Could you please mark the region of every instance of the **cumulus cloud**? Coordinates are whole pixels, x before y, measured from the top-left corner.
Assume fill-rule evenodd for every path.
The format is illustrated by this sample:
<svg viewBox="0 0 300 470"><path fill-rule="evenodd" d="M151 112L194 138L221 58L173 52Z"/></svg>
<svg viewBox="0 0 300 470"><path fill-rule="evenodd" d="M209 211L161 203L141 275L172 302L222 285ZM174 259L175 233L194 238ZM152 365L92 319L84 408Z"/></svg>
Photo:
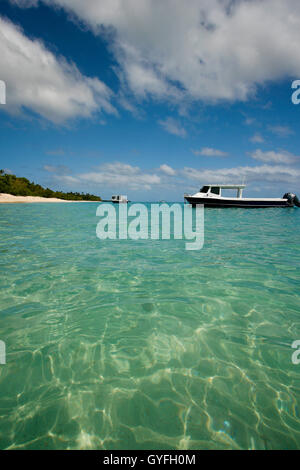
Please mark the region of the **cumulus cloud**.
<svg viewBox="0 0 300 470"><path fill-rule="evenodd" d="M80 182L80 180L74 176L61 174L55 174L54 177L54 179L60 182L70 186L76 184L76 187Z"/></svg>
<svg viewBox="0 0 300 470"><path fill-rule="evenodd" d="M40 0L10 0L11 2L12 3L24 8L34 7L38 5L39 1Z"/></svg>
<svg viewBox="0 0 300 470"><path fill-rule="evenodd" d="M65 184L74 190L78 190L78 186L86 191L88 187L103 194L103 190L119 193L130 191L148 191L152 190L156 192L164 190L180 191L182 187L182 193L190 188L195 189L196 185L220 183L242 183L263 185L264 187L268 184L277 185L284 184L285 187L299 189L300 169L280 164L266 164L254 166L242 166L229 168L213 169L208 168L200 169L186 167L175 170L167 164L163 164L157 169L147 170L121 162L112 162L103 164L88 172L72 175L70 169L61 165L47 165L43 168L50 173L53 179Z"/></svg>
<svg viewBox="0 0 300 470"><path fill-rule="evenodd" d="M166 164L162 164L158 169L144 170L139 167L120 162L113 162L111 163L105 163L95 168L91 171L79 174L72 175L71 169L63 165L44 165L43 169L51 174L53 179L72 186L75 182L78 189L78 185L82 187L99 185L99 187L109 188L115 192L130 190L133 191L145 190L147 191L153 188L166 187L172 186L170 177L174 177L178 172Z"/></svg>
<svg viewBox="0 0 300 470"><path fill-rule="evenodd" d="M287 126L283 126L277 125L279 126L269 126L269 130L274 134L280 137L282 137L284 138L294 134L294 131L292 130Z"/></svg>
<svg viewBox="0 0 300 470"><path fill-rule="evenodd" d="M228 153L226 152L215 149L213 148L205 147L200 150L192 150L193 154L197 156L219 157L224 157L228 156Z"/></svg>
<svg viewBox="0 0 300 470"><path fill-rule="evenodd" d="M251 142L254 143L264 143L264 138L259 134L257 133L253 135L250 139Z"/></svg>
<svg viewBox="0 0 300 470"><path fill-rule="evenodd" d="M166 164L162 164L159 168L161 172L162 172L169 176L175 176L176 174L176 170L173 169L173 168Z"/></svg>
<svg viewBox="0 0 300 470"><path fill-rule="evenodd" d="M109 88L97 78L90 78L82 75L75 65L66 61L63 57L57 57L45 47L41 41L29 39L20 28L4 18L0 17L0 77L6 82L7 90L7 104L4 109L12 113L19 113L27 109L55 123L61 123L71 118L92 116L95 112L102 111L109 113L117 113L111 103L112 94Z"/></svg>
<svg viewBox="0 0 300 470"><path fill-rule="evenodd" d="M64 165L44 165L43 168L46 171L51 173L55 173L64 175L70 173L70 168Z"/></svg>
<svg viewBox="0 0 300 470"><path fill-rule="evenodd" d="M186 131L181 125L179 121L173 118L169 117L165 120L159 120L158 122L168 133L173 134L180 137L186 137Z"/></svg>
<svg viewBox="0 0 300 470"><path fill-rule="evenodd" d="M250 156L256 160L257 160L268 163L268 162L281 163L288 163L286 164L292 163L296 161L300 161L300 158L290 153L285 151L277 152L273 151L269 151L263 152L262 150L258 149L250 155Z"/></svg>
<svg viewBox="0 0 300 470"><path fill-rule="evenodd" d="M248 166L213 170L209 169L203 170L199 170L187 167L182 170L182 174L189 179L196 180L204 184L213 183L227 183L229 184L233 182L238 183L242 182L244 179L247 183L256 182L269 182L297 184L300 176L300 170L297 169L279 165L261 165L253 167Z"/></svg>
<svg viewBox="0 0 300 470"><path fill-rule="evenodd" d="M300 4L298 0L189 0L188 6L181 0L164 0L163 2L148 0L40 0L47 4L61 7L75 15L96 34L102 34L106 31L113 32L113 42L112 49L119 66L119 72L123 82L134 95L141 97L149 96L172 100L172 104L184 98L195 100L246 100L254 93L257 85L291 76L298 76L300 72L300 63L296 60L300 38ZM21 5L37 4L38 0L10 0Z"/></svg>
<svg viewBox="0 0 300 470"><path fill-rule="evenodd" d="M116 190L120 188L135 190L141 190L139 189L150 190L153 185L157 185L161 183L161 177L152 172L148 172L141 170L138 166L133 166L119 162L114 163L107 163L100 166L94 171L77 175L78 179L83 182L95 183L110 187Z"/></svg>
<svg viewBox="0 0 300 470"><path fill-rule="evenodd" d="M256 119L254 118L249 118L249 117L244 120L246 121L244 121L247 126L251 126L256 123Z"/></svg>

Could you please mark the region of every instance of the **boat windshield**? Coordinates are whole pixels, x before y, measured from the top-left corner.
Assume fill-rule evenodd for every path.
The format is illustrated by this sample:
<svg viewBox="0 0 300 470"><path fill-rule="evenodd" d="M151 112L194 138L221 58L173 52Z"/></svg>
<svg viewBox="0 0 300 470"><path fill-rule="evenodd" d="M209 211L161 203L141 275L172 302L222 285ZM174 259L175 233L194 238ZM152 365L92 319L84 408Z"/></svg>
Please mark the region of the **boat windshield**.
<svg viewBox="0 0 300 470"><path fill-rule="evenodd" d="M207 193L209 190L209 186L203 186L200 190L201 193Z"/></svg>

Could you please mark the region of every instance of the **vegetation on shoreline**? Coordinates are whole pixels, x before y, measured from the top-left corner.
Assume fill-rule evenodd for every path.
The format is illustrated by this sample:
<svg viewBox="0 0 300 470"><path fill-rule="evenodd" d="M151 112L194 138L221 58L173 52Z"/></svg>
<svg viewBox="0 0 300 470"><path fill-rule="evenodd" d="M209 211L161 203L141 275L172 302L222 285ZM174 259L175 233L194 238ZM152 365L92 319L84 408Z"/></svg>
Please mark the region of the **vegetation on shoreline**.
<svg viewBox="0 0 300 470"><path fill-rule="evenodd" d="M18 177L12 174L8 174L3 171L5 170L0 170L0 193L4 193L11 194L17 196L36 196L48 198L57 198L65 200L88 201L101 201L101 197L86 193L70 192L54 191L48 188L44 188L40 185L34 183L23 177Z"/></svg>

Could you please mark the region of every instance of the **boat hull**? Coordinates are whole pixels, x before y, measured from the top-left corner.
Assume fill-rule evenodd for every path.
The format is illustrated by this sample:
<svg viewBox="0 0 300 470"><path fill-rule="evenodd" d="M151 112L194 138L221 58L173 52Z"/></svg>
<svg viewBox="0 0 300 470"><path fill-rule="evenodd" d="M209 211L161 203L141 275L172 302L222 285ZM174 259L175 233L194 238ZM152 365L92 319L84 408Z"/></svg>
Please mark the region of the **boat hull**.
<svg viewBox="0 0 300 470"><path fill-rule="evenodd" d="M250 200L252 199L246 200L211 198L205 198L189 196L185 196L186 201L193 206L200 205L204 205L205 207L220 208L231 208L235 207L240 208L259 208L282 207L293 207L288 201L284 199L280 200Z"/></svg>
<svg viewBox="0 0 300 470"><path fill-rule="evenodd" d="M131 201L126 200L128 201L118 201L110 199L111 200L102 200L102 202L107 202L115 204L127 204Z"/></svg>

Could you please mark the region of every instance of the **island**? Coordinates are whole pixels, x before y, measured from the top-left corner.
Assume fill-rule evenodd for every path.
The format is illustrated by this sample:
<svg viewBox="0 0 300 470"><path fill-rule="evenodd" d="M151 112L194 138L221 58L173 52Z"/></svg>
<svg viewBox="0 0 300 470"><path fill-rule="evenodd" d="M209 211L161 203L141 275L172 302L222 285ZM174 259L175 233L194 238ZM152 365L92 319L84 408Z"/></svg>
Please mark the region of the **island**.
<svg viewBox="0 0 300 470"><path fill-rule="evenodd" d="M0 203L37 202L76 202L85 201L85 202L102 201L101 197L87 193L72 192L54 191L48 188L44 188L40 185L30 181L26 178L17 176L13 174L7 174L4 170L0 170Z"/></svg>

